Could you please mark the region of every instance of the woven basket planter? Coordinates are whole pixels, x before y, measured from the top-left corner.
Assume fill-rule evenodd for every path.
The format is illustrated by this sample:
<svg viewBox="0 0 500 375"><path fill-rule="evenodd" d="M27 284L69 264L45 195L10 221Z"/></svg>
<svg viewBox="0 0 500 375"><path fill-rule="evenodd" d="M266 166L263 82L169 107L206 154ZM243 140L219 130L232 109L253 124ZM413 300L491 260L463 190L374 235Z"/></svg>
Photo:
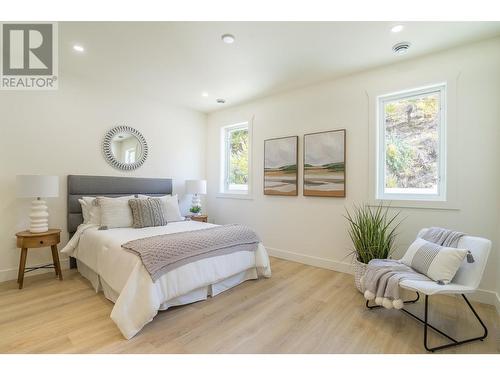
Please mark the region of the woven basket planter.
<svg viewBox="0 0 500 375"><path fill-rule="evenodd" d="M357 289L358 289L360 293L363 293L361 286L361 281L360 281L362 277L365 273L367 268L367 264L360 262L356 259L354 259L354 271L355 285Z"/></svg>

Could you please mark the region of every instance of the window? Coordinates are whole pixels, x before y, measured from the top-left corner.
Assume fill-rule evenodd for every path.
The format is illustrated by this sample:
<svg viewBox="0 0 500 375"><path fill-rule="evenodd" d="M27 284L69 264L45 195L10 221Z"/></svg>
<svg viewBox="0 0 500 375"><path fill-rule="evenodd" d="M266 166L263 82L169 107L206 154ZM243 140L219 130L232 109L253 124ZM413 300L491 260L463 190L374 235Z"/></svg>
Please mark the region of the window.
<svg viewBox="0 0 500 375"><path fill-rule="evenodd" d="M125 163L128 164L133 164L136 160L136 149L134 148L130 148L125 151Z"/></svg>
<svg viewBox="0 0 500 375"><path fill-rule="evenodd" d="M377 171L377 199L403 200L446 201L445 166L446 157L445 150L445 128L446 124L445 109L445 96L446 85L436 86L378 97L378 148Z"/></svg>
<svg viewBox="0 0 500 375"><path fill-rule="evenodd" d="M221 193L247 195L249 194L250 174L250 168L249 164L250 158L250 144L251 138L248 123L240 123L222 128L221 173Z"/></svg>

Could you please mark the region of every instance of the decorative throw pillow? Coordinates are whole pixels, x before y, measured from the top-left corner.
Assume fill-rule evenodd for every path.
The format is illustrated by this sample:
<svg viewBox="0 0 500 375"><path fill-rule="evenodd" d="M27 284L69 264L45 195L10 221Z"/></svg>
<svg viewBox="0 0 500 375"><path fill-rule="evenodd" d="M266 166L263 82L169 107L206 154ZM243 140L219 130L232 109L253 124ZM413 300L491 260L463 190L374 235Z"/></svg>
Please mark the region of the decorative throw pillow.
<svg viewBox="0 0 500 375"><path fill-rule="evenodd" d="M82 211L83 220L83 224L88 224L89 222L90 216L89 207L88 207L86 202L82 199L78 199L79 204L80 203Z"/></svg>
<svg viewBox="0 0 500 375"><path fill-rule="evenodd" d="M150 198L148 199L130 199L128 203L132 211L133 223L133 228L142 228L147 227L162 226L167 225L167 221L165 215L165 210L163 202L158 198Z"/></svg>
<svg viewBox="0 0 500 375"><path fill-rule="evenodd" d="M464 249L445 247L438 245L418 237L410 246L401 260L402 263L412 268L418 272L424 274L433 280L447 284L450 283L458 270L468 251Z"/></svg>
<svg viewBox="0 0 500 375"><path fill-rule="evenodd" d="M127 196L114 198L106 197L97 197L96 201L100 209L100 223L101 227L113 228L128 227L132 227L133 222L132 213L128 201L135 198L135 196Z"/></svg>
<svg viewBox="0 0 500 375"><path fill-rule="evenodd" d="M166 218L167 222L185 221L185 219L180 212L178 201L178 195L167 195L162 197L154 198L148 198L151 199L160 199L164 205L166 213Z"/></svg>
<svg viewBox="0 0 500 375"><path fill-rule="evenodd" d="M87 209L88 219L87 223L90 224L100 225L101 218L100 217L101 215L100 208L97 204L96 197L87 197L86 196L82 197L82 199L85 203Z"/></svg>

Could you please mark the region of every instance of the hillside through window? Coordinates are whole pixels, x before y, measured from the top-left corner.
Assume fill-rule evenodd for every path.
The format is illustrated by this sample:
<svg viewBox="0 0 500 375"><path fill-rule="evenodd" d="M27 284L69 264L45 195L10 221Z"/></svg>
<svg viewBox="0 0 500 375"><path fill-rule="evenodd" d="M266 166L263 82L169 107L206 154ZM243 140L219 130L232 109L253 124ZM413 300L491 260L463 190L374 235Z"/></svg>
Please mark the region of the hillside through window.
<svg viewBox="0 0 500 375"><path fill-rule="evenodd" d="M444 111L445 85L430 88L380 97L378 102L379 108L379 138L377 198L384 199L445 200L445 115Z"/></svg>

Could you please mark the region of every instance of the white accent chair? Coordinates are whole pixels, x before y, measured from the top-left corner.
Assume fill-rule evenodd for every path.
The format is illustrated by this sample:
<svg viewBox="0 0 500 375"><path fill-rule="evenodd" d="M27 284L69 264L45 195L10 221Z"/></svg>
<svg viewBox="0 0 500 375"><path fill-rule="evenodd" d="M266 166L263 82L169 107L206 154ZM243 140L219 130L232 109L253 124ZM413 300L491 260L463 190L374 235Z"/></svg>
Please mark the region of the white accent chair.
<svg viewBox="0 0 500 375"><path fill-rule="evenodd" d="M478 340L482 341L487 336L488 332L487 328L471 304L466 297L466 294L474 293L480 284L491 248L491 241L484 238L469 236L464 236L459 241L457 247L469 250L474 258L474 263L468 263L466 257L456 274L451 283L445 285L441 285L434 281L405 280L400 283L400 287L417 292L417 298L409 301L405 301L405 304L414 303L419 300L419 293L425 294L425 301L424 320L403 308L402 310L406 313L424 324L424 346L426 350L433 352L437 350L443 349ZM465 340L458 341L430 324L428 321L429 297L436 294L461 294L463 298L474 315L483 328L483 335ZM427 341L427 332L429 327L451 341L451 343L434 347L429 347ZM418 233L417 238L423 236L428 228L424 228ZM381 306L370 306L368 300L365 305L371 309L376 308Z"/></svg>

